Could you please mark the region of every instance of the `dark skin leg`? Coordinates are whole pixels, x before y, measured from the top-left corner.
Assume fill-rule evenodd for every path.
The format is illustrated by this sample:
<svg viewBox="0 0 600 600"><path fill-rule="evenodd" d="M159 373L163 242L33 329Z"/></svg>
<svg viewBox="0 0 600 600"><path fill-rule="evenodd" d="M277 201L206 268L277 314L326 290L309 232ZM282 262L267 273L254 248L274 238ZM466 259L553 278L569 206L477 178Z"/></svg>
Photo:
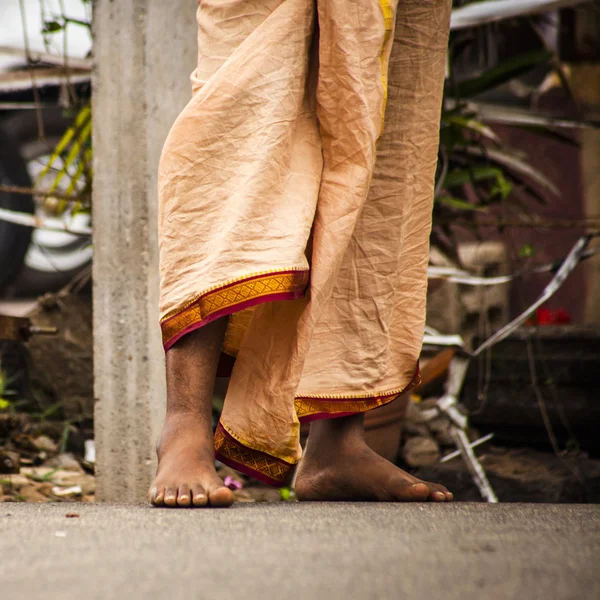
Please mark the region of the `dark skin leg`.
<svg viewBox="0 0 600 600"><path fill-rule="evenodd" d="M217 474L214 465L214 448L212 428L212 396L218 360L226 326L226 319L221 319L183 337L167 354L167 413L163 430L157 450L159 464L156 477L150 489L150 501L156 506L182 507L229 506L235 501L233 495ZM443 486L418 480L373 452L364 442L364 415L357 415L320 421L312 424L309 438L296 481L296 493L299 500L450 501L453 496Z"/></svg>
<svg viewBox="0 0 600 600"><path fill-rule="evenodd" d="M181 507L200 507L204 506L225 507L234 503L232 491L225 487L214 466L214 447L212 427L212 397L218 361L228 319L220 319L186 335L169 350L166 355L167 413L160 441L157 448L158 460L158 471L149 493L151 503L156 506Z"/></svg>
<svg viewBox="0 0 600 600"><path fill-rule="evenodd" d="M304 455L300 464L296 480L296 495L299 500L312 501L406 501L428 501L445 502L453 500L453 495L443 486L419 480L380 456L368 447L364 440L364 414L356 414L351 416L317 421L312 424Z"/></svg>

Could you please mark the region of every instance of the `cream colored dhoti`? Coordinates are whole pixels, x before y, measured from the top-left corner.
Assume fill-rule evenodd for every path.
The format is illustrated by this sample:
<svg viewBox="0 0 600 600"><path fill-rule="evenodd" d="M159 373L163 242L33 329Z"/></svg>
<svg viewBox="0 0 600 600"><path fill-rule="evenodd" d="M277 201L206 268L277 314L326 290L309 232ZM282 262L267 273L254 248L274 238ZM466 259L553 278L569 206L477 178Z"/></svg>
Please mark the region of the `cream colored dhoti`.
<svg viewBox="0 0 600 600"><path fill-rule="evenodd" d="M194 95L173 126L164 147L159 174L159 219L162 333L166 351L185 334L223 316L231 315L223 351L236 358L215 443L218 459L273 485L284 485L300 457L299 422L351 414L375 408L389 402L416 383L425 316L426 274L440 112L451 1L445 0L353 0L199 0L199 60L192 77Z"/></svg>

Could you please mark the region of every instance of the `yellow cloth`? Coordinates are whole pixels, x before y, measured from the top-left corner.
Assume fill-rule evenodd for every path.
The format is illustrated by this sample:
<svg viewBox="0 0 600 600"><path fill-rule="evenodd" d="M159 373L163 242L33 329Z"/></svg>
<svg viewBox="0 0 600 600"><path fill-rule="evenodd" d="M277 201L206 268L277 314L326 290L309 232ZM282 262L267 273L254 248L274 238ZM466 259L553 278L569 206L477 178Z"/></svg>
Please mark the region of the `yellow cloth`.
<svg viewBox="0 0 600 600"><path fill-rule="evenodd" d="M199 65L192 75L193 97L172 128L164 148L159 171L159 224L161 284L161 325L166 349L188 332L219 317L232 314L224 351L237 356L215 443L220 459L274 484L283 484L300 456L299 421L359 412L385 404L414 383L424 326L429 235L450 8L448 0L361 0L200 0L198 12Z"/></svg>

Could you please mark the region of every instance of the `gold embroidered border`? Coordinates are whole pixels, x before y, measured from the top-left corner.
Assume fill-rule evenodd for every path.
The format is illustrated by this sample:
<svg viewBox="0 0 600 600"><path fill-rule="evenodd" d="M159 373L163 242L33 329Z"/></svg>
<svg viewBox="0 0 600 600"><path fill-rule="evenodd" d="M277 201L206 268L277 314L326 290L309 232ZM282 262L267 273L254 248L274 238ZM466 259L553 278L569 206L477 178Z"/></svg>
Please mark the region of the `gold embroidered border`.
<svg viewBox="0 0 600 600"><path fill-rule="evenodd" d="M385 117L385 113L388 96L388 64L389 54L387 51L387 46L392 34L394 27L395 12L391 3L390 0L380 0L380 5L384 19L385 29L384 40L382 46L382 51L380 56L381 72L383 91L383 98L381 118L382 120L382 133Z"/></svg>
<svg viewBox="0 0 600 600"><path fill-rule="evenodd" d="M297 415L300 420L305 419L317 414L327 414L334 415L344 413L358 413L367 411L385 405L401 394L405 393L420 383L421 379L418 367L415 374L407 386L380 393L374 393L354 396L349 395L345 397L340 395L301 397L295 398L295 408Z"/></svg>
<svg viewBox="0 0 600 600"><path fill-rule="evenodd" d="M195 302L176 314L163 320L161 324L163 343L166 344L175 336L219 311L226 311L238 305L240 309L246 304L260 298L285 293L296 293L300 295L308 284L309 271L288 271L249 277L203 294Z"/></svg>
<svg viewBox="0 0 600 600"><path fill-rule="evenodd" d="M232 461L234 469L238 466L243 467L248 470L250 474L264 480L272 485L282 486L288 481L295 466L267 454L244 445L231 436L223 427L220 422L214 436L215 449L220 459L228 459Z"/></svg>
<svg viewBox="0 0 600 600"><path fill-rule="evenodd" d="M301 419L317 414L325 413L333 415L341 413L358 413L367 411L380 406L393 399L396 396L391 396L384 398L374 398L362 400L358 399L338 400L323 400L308 398L295 398L295 408L298 418Z"/></svg>

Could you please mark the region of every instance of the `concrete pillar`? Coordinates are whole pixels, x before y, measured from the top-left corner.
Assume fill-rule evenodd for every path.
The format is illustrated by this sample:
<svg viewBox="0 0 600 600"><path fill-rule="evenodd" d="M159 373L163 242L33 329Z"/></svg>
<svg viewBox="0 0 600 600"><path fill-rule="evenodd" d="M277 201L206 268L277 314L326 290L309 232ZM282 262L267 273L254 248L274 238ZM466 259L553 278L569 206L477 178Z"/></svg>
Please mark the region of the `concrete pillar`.
<svg viewBox="0 0 600 600"><path fill-rule="evenodd" d="M172 123L191 95L189 76L196 63L196 3L185 0L128 0L124 2L96 0L94 16L94 47L95 65L93 103L94 184L93 205L94 242L94 344L95 412L98 486L97 499L105 501L139 501L144 499L155 467L155 445L164 413L164 354L161 346L157 305L158 288L157 215L156 172L162 144Z"/></svg>

